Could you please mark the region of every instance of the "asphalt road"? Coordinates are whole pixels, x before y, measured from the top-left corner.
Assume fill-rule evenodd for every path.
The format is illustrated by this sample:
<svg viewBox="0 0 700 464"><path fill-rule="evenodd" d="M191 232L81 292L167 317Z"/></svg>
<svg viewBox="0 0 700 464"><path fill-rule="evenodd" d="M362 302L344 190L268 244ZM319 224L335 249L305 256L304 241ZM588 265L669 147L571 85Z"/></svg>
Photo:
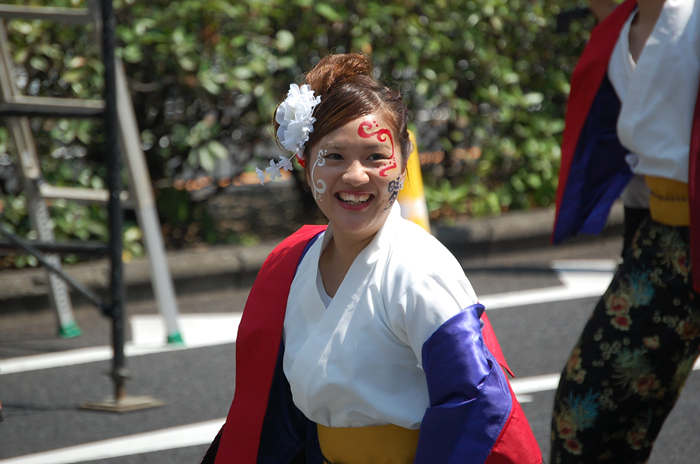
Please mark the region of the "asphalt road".
<svg viewBox="0 0 700 464"><path fill-rule="evenodd" d="M180 312L189 317L189 349L161 348L143 329L153 323L156 310L153 301L142 301L126 305L132 320L133 344L142 350L127 359L132 378L128 383L129 395L149 395L165 402L165 406L122 414L81 410L78 406L87 401L98 401L111 394L111 380L104 374L110 368L109 359L95 347L109 344L109 325L91 308L76 308L76 315L85 335L71 340L56 339L53 315L48 311L0 316L0 393L5 421L0 424L0 464L51 464L81 462L108 464L138 464L144 463L197 464L227 411L233 393L235 344L230 337L246 297L246 291L224 289L179 297ZM620 239L610 238L588 243L509 253L474 259L463 258L462 263L478 295L483 300L506 357L517 377L513 387L531 378L559 373L596 301L596 294L608 278L620 248ZM695 370L659 438L649 464L699 462L700 448L697 426L700 415L700 375ZM547 462L549 447L549 426L554 390L546 385L518 394ZM70 354L74 364L52 367ZM515 302L506 295L513 292Z"/></svg>

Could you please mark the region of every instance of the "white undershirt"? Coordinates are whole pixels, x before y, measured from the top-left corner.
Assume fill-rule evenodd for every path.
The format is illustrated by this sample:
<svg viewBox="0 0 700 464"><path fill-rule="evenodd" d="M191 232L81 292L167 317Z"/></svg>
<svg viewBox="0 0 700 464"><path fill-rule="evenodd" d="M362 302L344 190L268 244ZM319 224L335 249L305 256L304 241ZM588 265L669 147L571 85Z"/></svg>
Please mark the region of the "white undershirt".
<svg viewBox="0 0 700 464"><path fill-rule="evenodd" d="M326 291L323 282L320 270L317 272L317 276L316 283L318 292L321 299L325 307L328 308L332 301L332 297L329 296Z"/></svg>

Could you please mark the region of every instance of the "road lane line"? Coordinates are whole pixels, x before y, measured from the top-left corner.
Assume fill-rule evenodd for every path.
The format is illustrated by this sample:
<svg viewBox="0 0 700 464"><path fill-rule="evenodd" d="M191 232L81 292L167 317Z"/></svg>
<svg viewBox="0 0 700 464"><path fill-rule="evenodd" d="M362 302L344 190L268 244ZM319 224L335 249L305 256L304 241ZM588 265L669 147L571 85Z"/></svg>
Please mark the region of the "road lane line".
<svg viewBox="0 0 700 464"><path fill-rule="evenodd" d="M242 313L233 313L229 314L185 314L178 317L179 326L186 345L174 345L165 343L166 331L162 317L155 315L132 316L130 320L132 328L133 341L125 343L125 355L129 357L230 343L235 343ZM0 360L0 375L10 374L108 360L112 359L112 348L108 346L100 346Z"/></svg>
<svg viewBox="0 0 700 464"><path fill-rule="evenodd" d="M101 347L96 347L79 349L61 352L51 353L0 360L0 375L64 366L84 363L101 361L110 359L112 355L112 351L110 347L105 346Z"/></svg>
<svg viewBox="0 0 700 464"><path fill-rule="evenodd" d="M593 297L600 297L606 290L614 274L617 261L609 260L571 261L560 260L552 262L552 266L563 285L560 286L483 296L478 300L488 310L537 304Z"/></svg>
<svg viewBox="0 0 700 464"><path fill-rule="evenodd" d="M208 444L212 441L226 419L222 418L203 422L181 426L95 442L27 455L1 460L0 464L69 464L166 450Z"/></svg>
<svg viewBox="0 0 700 464"><path fill-rule="evenodd" d="M521 378L511 379L510 382L514 392L517 395L524 395L546 391L555 390L558 386L560 374L550 374ZM693 371L697 371L700 370L700 359L698 359L694 365Z"/></svg>
<svg viewBox="0 0 700 464"><path fill-rule="evenodd" d="M130 455L146 453L207 444L211 442L223 423L225 418L215 420L112 439L7 459L0 460L0 464L69 464ZM557 389L560 374L549 374L510 380L514 392L522 403L533 402L532 394ZM700 359L694 366L693 370L700 370Z"/></svg>
<svg viewBox="0 0 700 464"><path fill-rule="evenodd" d="M229 314L183 314L177 319L186 344L183 348L166 344L166 332L161 315L143 315L131 317L133 341L125 345L125 354L130 357L158 353L186 348L193 348L228 343L235 343L238 326L242 313ZM489 310L599 296L603 294L612 277L616 264L615 260L593 260L571 261L552 261L552 266L562 282L562 286L482 296L479 300ZM104 346L0 360L0 375L8 374L108 360L112 357L111 347Z"/></svg>
<svg viewBox="0 0 700 464"><path fill-rule="evenodd" d="M510 382L514 392L517 395L523 395L557 389L560 377L560 374L549 374L547 375L536 376L517 379L511 379Z"/></svg>

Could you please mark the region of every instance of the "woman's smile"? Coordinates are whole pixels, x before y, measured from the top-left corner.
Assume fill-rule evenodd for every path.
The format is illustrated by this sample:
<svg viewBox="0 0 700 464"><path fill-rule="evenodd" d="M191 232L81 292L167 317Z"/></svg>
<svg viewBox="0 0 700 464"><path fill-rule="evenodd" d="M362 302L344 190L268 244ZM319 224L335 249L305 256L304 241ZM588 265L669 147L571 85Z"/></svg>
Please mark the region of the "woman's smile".
<svg viewBox="0 0 700 464"><path fill-rule="evenodd" d="M366 205L370 201L374 198L374 195L367 193L338 192L335 196L342 204L351 207L362 207Z"/></svg>
<svg viewBox="0 0 700 464"><path fill-rule="evenodd" d="M396 198L397 186L403 174L403 167L399 150L394 144L394 136L381 114L372 114L354 120L327 134L315 145L311 147L310 167L307 171L307 178L319 207L332 224L336 235L345 235L363 241L372 237L383 225Z"/></svg>

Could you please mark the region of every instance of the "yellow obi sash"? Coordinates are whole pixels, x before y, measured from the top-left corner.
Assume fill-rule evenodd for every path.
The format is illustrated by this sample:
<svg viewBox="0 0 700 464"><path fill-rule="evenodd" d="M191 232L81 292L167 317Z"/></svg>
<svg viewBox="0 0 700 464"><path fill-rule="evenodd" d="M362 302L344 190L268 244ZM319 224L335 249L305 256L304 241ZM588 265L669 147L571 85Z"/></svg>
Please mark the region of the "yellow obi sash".
<svg viewBox="0 0 700 464"><path fill-rule="evenodd" d="M688 196L688 184L681 182L664 178L651 176L645 176L645 180L651 191L649 201L650 213L653 220L667 225L676 226L689 226L690 222L690 214Z"/></svg>
<svg viewBox="0 0 700 464"><path fill-rule="evenodd" d="M413 464L418 442L419 430L412 430L391 424L387 425L350 428L342 427L326 427L317 423L319 443L323 454L328 463L337 464Z"/></svg>

